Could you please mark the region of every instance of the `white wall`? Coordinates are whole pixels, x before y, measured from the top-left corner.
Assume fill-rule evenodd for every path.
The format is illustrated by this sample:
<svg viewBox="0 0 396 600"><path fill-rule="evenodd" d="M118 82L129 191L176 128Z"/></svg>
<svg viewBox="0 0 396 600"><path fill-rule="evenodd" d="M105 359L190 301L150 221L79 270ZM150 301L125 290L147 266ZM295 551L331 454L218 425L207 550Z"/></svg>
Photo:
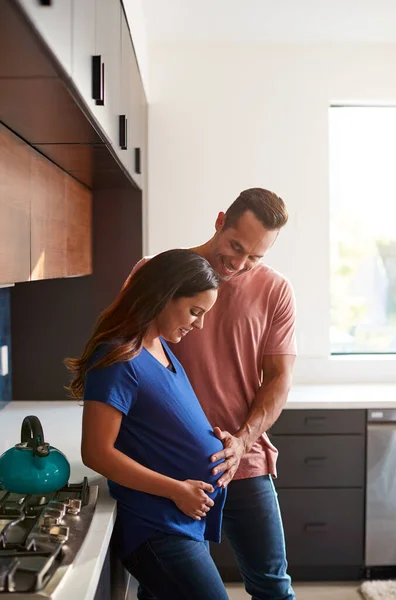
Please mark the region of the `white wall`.
<svg viewBox="0 0 396 600"><path fill-rule="evenodd" d="M200 43L180 44L165 43L154 45L150 51L149 179L148 250L153 253L175 246L191 246L211 237L217 212L226 209L242 189L257 186L269 188L283 197L288 206L291 217L276 246L267 257L268 262L289 277L295 288L298 304L298 338L300 355L295 376L295 382L396 381L396 360L328 359L329 302L328 143L328 108L331 103L396 103L396 45L374 44L216 44Z"/></svg>

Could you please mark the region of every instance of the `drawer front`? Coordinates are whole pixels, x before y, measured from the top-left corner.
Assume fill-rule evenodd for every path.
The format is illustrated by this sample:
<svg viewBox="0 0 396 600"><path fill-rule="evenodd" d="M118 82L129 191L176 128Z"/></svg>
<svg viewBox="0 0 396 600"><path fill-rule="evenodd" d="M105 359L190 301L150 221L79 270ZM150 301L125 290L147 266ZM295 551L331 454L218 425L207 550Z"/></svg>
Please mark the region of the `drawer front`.
<svg viewBox="0 0 396 600"><path fill-rule="evenodd" d="M365 436L332 435L326 436L284 436L276 436L273 440L279 451L279 455L277 467L278 477L275 483L278 488L329 487L363 487L365 479Z"/></svg>
<svg viewBox="0 0 396 600"><path fill-rule="evenodd" d="M290 566L331 566L351 565L363 566L364 531L364 490L336 490L332 489L322 490L311 490L280 490L278 494L284 525L286 541L287 556Z"/></svg>
<svg viewBox="0 0 396 600"><path fill-rule="evenodd" d="M282 413L277 421L269 431L269 435L306 434L364 434L366 423L366 410L296 410L286 409Z"/></svg>

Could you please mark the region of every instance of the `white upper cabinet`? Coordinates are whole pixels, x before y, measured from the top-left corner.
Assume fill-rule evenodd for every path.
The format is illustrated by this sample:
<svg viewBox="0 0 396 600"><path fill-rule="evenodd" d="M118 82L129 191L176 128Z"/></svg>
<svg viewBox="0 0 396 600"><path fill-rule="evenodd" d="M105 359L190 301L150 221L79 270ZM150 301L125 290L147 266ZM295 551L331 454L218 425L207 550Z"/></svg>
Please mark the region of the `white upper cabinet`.
<svg viewBox="0 0 396 600"><path fill-rule="evenodd" d="M72 72L72 78L83 99L91 111L96 115L96 102L93 98L92 77L92 59L95 54L95 18L96 0L73 0L73 20L72 29L73 33Z"/></svg>
<svg viewBox="0 0 396 600"><path fill-rule="evenodd" d="M119 117L121 110L121 5L119 0L96 0L95 23L95 55L97 62L94 68L93 77L99 81L97 92L99 98L96 102L98 109L95 113L108 138L116 150L118 146L119 138Z"/></svg>
<svg viewBox="0 0 396 600"><path fill-rule="evenodd" d="M121 24L122 56L121 67L122 65L121 82L122 115L126 117L126 134L123 141L126 142L122 148L119 143L117 152L121 160L137 185L141 188L143 187L142 166L143 166L142 143L142 133L144 126L140 121L145 116L142 113L142 87L136 59L128 27L124 13L122 12Z"/></svg>
<svg viewBox="0 0 396 600"><path fill-rule="evenodd" d="M121 39L122 43L121 64L121 115L124 123L120 122L120 139L117 148L117 154L129 173L133 174L134 156L134 134L136 126L135 124L137 116L134 104L133 91L133 50L125 16L122 10L121 21Z"/></svg>
<svg viewBox="0 0 396 600"><path fill-rule="evenodd" d="M36 29L48 45L55 56L69 76L72 69L72 0L17 0Z"/></svg>
<svg viewBox="0 0 396 600"><path fill-rule="evenodd" d="M143 188L145 179L146 147L147 104L132 41L123 8L120 0L17 0L52 52L63 66L102 133L103 141L108 142L138 187Z"/></svg>

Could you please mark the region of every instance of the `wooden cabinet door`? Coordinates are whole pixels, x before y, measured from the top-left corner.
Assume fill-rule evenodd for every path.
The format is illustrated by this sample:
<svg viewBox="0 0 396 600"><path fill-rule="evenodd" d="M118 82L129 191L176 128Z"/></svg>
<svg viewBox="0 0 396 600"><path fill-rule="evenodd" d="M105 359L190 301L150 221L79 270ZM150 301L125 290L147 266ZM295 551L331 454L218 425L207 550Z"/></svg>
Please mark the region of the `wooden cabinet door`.
<svg viewBox="0 0 396 600"><path fill-rule="evenodd" d="M4 284L29 280L30 266L30 198L29 194L30 180L30 154L29 149L24 142L0 123L0 284Z"/></svg>
<svg viewBox="0 0 396 600"><path fill-rule="evenodd" d="M119 130L118 124L121 107L121 5L119 0L96 0L95 25L95 55L100 56L103 64L104 76L103 105L98 107L96 114L99 122L114 148L118 148Z"/></svg>
<svg viewBox="0 0 396 600"><path fill-rule="evenodd" d="M17 0L23 9L36 29L42 37L67 73L71 75L72 37L72 0L53 0L47 5L43 2L36 0Z"/></svg>
<svg viewBox="0 0 396 600"><path fill-rule="evenodd" d="M31 280L47 279L90 274L92 270L92 219L91 192L74 179L48 160L32 150L31 183Z"/></svg>
<svg viewBox="0 0 396 600"><path fill-rule="evenodd" d="M92 273L92 205L91 192L79 183L0 124L0 284L82 275Z"/></svg>
<svg viewBox="0 0 396 600"><path fill-rule="evenodd" d="M66 224L67 228L66 237L66 276L75 276L92 274L92 195L90 191L70 176L66 175Z"/></svg>
<svg viewBox="0 0 396 600"><path fill-rule="evenodd" d="M32 150L31 175L31 280L37 280L64 277L66 273L66 177L64 172L44 157Z"/></svg>

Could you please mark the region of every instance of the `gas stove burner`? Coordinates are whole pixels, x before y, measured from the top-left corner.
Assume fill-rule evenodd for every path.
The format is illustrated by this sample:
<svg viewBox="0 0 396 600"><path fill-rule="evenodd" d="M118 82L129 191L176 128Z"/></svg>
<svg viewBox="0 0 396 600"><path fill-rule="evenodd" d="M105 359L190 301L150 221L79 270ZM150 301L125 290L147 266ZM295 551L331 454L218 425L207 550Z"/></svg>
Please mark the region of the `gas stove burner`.
<svg viewBox="0 0 396 600"><path fill-rule="evenodd" d="M98 490L97 486L89 486L86 477L81 484L70 484L50 494L43 495L25 495L6 492L0 492L0 600L9 599L19 600L21 595L32 600L49 598L75 558L87 534L92 518L97 498Z"/></svg>

